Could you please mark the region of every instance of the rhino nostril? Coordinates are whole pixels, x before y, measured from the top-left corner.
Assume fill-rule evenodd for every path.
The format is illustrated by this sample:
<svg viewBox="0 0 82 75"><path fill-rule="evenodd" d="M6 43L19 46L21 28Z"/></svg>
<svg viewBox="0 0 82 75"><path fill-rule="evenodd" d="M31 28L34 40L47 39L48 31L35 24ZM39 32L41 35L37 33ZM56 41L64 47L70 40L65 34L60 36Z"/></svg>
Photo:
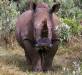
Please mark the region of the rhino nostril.
<svg viewBox="0 0 82 75"><path fill-rule="evenodd" d="M37 47L40 45L36 44L34 45Z"/></svg>
<svg viewBox="0 0 82 75"><path fill-rule="evenodd" d="M54 44L50 44L49 47L52 47L53 45Z"/></svg>

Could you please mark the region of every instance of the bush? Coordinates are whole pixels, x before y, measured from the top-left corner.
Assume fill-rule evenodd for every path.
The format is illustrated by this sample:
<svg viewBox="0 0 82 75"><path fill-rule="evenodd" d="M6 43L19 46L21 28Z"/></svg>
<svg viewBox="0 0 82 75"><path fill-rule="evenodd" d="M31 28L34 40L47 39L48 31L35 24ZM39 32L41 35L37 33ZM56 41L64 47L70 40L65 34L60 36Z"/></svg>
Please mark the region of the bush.
<svg viewBox="0 0 82 75"><path fill-rule="evenodd" d="M70 26L64 23L62 18L61 20L61 24L58 28L59 38L61 43L63 44L64 42L68 42L71 36L70 30Z"/></svg>
<svg viewBox="0 0 82 75"><path fill-rule="evenodd" d="M79 22L75 19L70 19L66 18L62 20L64 21L63 22L68 25L70 26L70 31L72 35L78 35L82 29L82 27Z"/></svg>
<svg viewBox="0 0 82 75"><path fill-rule="evenodd" d="M15 29L16 17L19 13L17 10L16 4L11 2L11 3L7 0L2 0L4 1L0 1L0 42L3 38L5 42L9 41L13 34L12 35L12 31L15 31ZM2 41L2 43L3 43L3 42Z"/></svg>
<svg viewBox="0 0 82 75"><path fill-rule="evenodd" d="M82 34L82 27L78 21L74 19L64 18L66 19L61 18L61 23L59 27L58 28L59 37L62 45L65 41L65 43L69 42L70 39L71 41L71 37L74 36L78 36Z"/></svg>
<svg viewBox="0 0 82 75"><path fill-rule="evenodd" d="M61 3L61 7L59 13L59 15L63 18L67 17L68 18L78 18L79 15L77 15L82 13L82 9L81 11L80 7L79 7L75 4L77 3L78 5L77 0L60 0L59 2ZM79 4L81 2L78 0Z"/></svg>

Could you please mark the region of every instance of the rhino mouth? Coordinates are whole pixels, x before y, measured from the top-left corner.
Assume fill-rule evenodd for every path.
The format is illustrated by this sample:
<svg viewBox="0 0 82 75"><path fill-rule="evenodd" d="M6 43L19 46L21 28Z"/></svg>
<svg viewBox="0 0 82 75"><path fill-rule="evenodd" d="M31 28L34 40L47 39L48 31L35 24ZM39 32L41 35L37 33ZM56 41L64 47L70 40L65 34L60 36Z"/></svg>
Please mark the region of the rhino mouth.
<svg viewBox="0 0 82 75"><path fill-rule="evenodd" d="M51 40L50 40L47 38L44 38L40 39L37 41L35 46L38 47L52 47L52 43Z"/></svg>

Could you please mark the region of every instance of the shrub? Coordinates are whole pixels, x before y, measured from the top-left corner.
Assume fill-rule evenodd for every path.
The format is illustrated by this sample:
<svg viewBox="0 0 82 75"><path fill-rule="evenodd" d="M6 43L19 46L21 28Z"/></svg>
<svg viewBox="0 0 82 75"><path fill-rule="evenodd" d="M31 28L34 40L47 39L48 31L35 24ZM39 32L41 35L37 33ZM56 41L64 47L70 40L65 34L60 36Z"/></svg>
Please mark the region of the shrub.
<svg viewBox="0 0 82 75"><path fill-rule="evenodd" d="M64 23L62 19L61 24L58 28L59 38L61 43L66 42L68 42L71 36L70 30L70 26Z"/></svg>
<svg viewBox="0 0 82 75"><path fill-rule="evenodd" d="M70 31L72 35L78 35L82 29L82 27L79 22L75 19L70 19L66 18L62 20L64 21L63 22L68 25L70 26Z"/></svg>
<svg viewBox="0 0 82 75"><path fill-rule="evenodd" d="M78 21L74 19L64 18L66 19L61 18L61 23L59 27L58 28L59 37L62 44L65 42L67 42L72 39L70 38L73 36L78 36L82 34L82 27Z"/></svg>
<svg viewBox="0 0 82 75"><path fill-rule="evenodd" d="M13 34L12 35L12 31L15 31L15 27L16 17L19 13L17 10L16 4L11 2L11 3L7 0L4 0L0 1L0 42L3 38L5 42L9 41L11 38ZM3 43L2 41L1 43ZM8 38L9 38L9 39L8 40Z"/></svg>

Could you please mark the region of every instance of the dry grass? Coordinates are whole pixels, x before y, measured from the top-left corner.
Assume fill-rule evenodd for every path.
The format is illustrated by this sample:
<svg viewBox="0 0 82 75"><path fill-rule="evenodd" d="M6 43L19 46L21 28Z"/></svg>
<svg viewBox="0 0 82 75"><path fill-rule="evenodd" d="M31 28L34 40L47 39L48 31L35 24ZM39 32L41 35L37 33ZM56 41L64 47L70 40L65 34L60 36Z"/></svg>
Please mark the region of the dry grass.
<svg viewBox="0 0 82 75"><path fill-rule="evenodd" d="M54 72L49 72L45 73L39 72L41 73L28 72L27 67L28 67L26 63L26 59L25 58L23 49L19 48L19 47L14 49L14 50L9 49L7 50L3 48L0 47L0 75L75 75L73 74L74 72L77 73L78 71L78 75L80 74L81 75L82 73L82 49L81 44L82 46L82 41L80 37L79 40L76 38L72 40L67 44L65 45L67 46L63 47L60 46L56 55L54 58L53 64L54 68ZM78 68L79 70L79 67L81 72L79 72ZM75 66L78 64L80 66Z"/></svg>

